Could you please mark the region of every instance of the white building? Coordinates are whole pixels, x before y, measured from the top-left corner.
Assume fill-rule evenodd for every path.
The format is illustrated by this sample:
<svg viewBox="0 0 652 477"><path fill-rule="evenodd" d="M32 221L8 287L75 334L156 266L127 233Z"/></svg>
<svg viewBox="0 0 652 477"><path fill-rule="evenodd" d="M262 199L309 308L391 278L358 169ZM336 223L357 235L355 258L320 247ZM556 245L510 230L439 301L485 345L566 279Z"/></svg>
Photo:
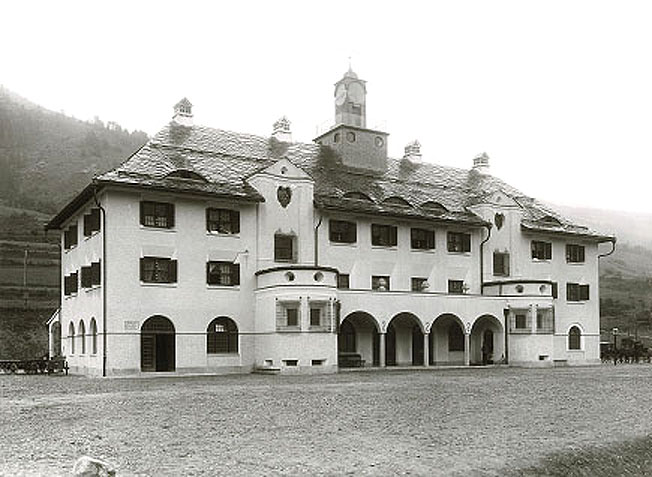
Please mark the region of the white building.
<svg viewBox="0 0 652 477"><path fill-rule="evenodd" d="M292 142L289 121L279 119L270 138L193 125L192 105L185 99L176 105L173 121L119 167L96 178L47 225L62 234L62 308L49 325L53 344L60 332L62 350L74 372L96 375L119 375L149 372L249 372L258 367L278 367L283 371L333 372L340 366L438 365L496 363L535 366L599 363L598 245L616 239L579 226L489 174L489 159L485 154L476 158L470 171L423 162L417 141L406 146L404 158L387 158L387 133L366 128L366 85L350 69L335 86L336 124L309 144Z"/></svg>

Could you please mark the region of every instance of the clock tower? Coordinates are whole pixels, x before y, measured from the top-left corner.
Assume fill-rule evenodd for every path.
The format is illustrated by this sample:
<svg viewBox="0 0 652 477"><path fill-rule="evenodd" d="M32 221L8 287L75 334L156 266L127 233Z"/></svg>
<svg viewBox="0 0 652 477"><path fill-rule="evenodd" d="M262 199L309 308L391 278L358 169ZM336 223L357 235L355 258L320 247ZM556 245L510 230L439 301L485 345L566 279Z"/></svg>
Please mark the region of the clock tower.
<svg viewBox="0 0 652 477"><path fill-rule="evenodd" d="M350 68L335 85L335 124L331 128L314 139L318 144L329 147L337 153L345 166L378 172L384 171L387 166L387 142L388 134L384 132L366 128L366 82L360 79Z"/></svg>
<svg viewBox="0 0 652 477"><path fill-rule="evenodd" d="M366 126L366 82L359 79L355 72L349 67L343 78L335 84L335 114L336 124L343 124L365 128Z"/></svg>

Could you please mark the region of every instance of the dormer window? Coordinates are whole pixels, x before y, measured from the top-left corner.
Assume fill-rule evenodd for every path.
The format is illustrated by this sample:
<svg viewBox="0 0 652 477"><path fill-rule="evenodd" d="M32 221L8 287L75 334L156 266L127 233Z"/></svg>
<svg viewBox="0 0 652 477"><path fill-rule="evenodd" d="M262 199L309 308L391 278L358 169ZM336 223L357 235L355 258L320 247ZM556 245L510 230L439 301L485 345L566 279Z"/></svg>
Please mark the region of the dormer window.
<svg viewBox="0 0 652 477"><path fill-rule="evenodd" d="M557 218L550 215L547 215L537 220L539 223L547 225L556 226L562 226L561 222Z"/></svg>
<svg viewBox="0 0 652 477"><path fill-rule="evenodd" d="M434 201L429 201L422 204L421 208L430 212L438 213L439 214L448 212L448 209L446 207L439 203Z"/></svg>
<svg viewBox="0 0 652 477"><path fill-rule="evenodd" d="M388 198L383 201L383 204L398 206L405 207L411 207L411 204L404 199L398 196L393 196Z"/></svg>
<svg viewBox="0 0 652 477"><path fill-rule="evenodd" d="M363 193L359 192L349 192L342 196L346 199L351 199L360 200L368 202L373 202L369 196Z"/></svg>
<svg viewBox="0 0 652 477"><path fill-rule="evenodd" d="M204 182L207 180L201 175L193 171L183 169L179 169L168 174L165 178L178 178L183 179L194 180Z"/></svg>

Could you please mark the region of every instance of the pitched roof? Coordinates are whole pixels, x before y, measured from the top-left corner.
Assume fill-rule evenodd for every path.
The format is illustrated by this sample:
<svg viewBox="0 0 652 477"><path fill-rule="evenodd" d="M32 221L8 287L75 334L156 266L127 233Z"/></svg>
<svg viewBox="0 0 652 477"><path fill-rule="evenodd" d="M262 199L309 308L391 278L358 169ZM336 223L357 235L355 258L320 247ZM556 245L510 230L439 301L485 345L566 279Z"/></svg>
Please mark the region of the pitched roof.
<svg viewBox="0 0 652 477"><path fill-rule="evenodd" d="M481 203L488 196L500 191L510 196L524 209L523 229L554 233L561 232L608 240L612 239L570 222L543 204L529 197L495 177L475 171L401 159L388 158L386 170L380 173L345 166L333 150L326 146L312 143L284 143L268 137L233 132L201 126L183 126L171 121L140 150L118 167L96 178L97 184L113 184L197 193L249 201L263 201L259 193L246 182L247 178L282 158L286 158L311 176L315 184L315 204L318 208L394 216L410 217L480 226L486 223L477 215L470 211L468 207ZM177 170L193 171L203 177L205 181L167 176ZM357 192L367 195L372 201L345 198L345 193ZM554 227L537 221L548 216L554 216L560 223ZM402 197L409 205L382 202L391 197ZM68 207L47 225L56 228L65 218L60 217ZM444 206L445 210L420 206L428 202L436 202Z"/></svg>

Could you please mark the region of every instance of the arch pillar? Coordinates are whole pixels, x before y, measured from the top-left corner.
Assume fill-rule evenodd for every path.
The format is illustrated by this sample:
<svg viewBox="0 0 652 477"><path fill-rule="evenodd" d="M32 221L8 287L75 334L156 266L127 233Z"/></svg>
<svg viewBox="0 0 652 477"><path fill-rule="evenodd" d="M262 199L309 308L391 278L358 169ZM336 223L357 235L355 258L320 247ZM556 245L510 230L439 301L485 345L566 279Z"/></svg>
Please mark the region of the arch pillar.
<svg viewBox="0 0 652 477"><path fill-rule="evenodd" d="M382 367L386 367L386 334L384 331L379 333L379 366Z"/></svg>
<svg viewBox="0 0 652 477"><path fill-rule="evenodd" d="M423 334L423 341L424 359L423 366L428 367L430 362L430 358L429 353L430 349L430 333L428 332Z"/></svg>
<svg viewBox="0 0 652 477"><path fill-rule="evenodd" d="M467 322L465 327L464 338L464 366L470 366L470 341L471 327L471 323Z"/></svg>

